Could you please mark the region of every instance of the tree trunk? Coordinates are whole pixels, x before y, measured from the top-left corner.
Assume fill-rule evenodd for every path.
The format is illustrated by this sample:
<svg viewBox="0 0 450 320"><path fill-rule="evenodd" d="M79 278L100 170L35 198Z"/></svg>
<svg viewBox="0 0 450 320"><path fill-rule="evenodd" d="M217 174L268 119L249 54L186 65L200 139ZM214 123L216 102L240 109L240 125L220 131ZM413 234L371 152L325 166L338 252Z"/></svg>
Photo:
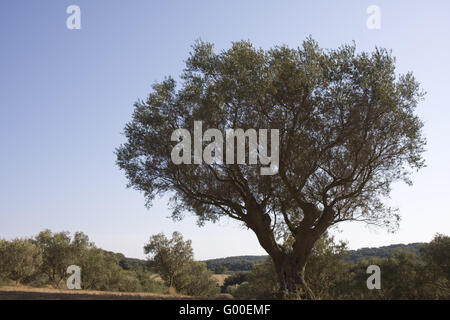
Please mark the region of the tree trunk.
<svg viewBox="0 0 450 320"><path fill-rule="evenodd" d="M278 294L280 299L315 299L314 294L307 284L304 276L306 263L315 242L321 234L312 232L309 230L310 224L308 224L297 232L295 236L295 241L292 247L292 251L286 251L279 246L276 241L271 226L271 221L270 216L264 213L255 201L246 204L247 212L246 223L255 233L261 246L268 252L274 263L277 274L279 285L279 290Z"/></svg>
<svg viewBox="0 0 450 320"><path fill-rule="evenodd" d="M298 257L294 257L290 254L283 254L281 257L273 259L278 278L279 284L278 298L283 299L295 300L298 299L316 299L312 291L306 282L304 277L305 273L306 258Z"/></svg>

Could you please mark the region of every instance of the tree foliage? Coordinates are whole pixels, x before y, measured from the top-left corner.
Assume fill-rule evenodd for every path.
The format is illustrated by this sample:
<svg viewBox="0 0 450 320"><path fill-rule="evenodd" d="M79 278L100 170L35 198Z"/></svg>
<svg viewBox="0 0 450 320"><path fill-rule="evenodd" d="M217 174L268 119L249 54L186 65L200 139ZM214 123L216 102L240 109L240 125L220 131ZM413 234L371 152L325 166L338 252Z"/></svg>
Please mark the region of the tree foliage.
<svg viewBox="0 0 450 320"><path fill-rule="evenodd" d="M450 299L450 237L438 233L431 242L422 246L420 250L420 254L427 267L426 270L426 277L428 281L427 290L432 298L441 298Z"/></svg>
<svg viewBox="0 0 450 320"><path fill-rule="evenodd" d="M229 293L232 288L237 286L243 283L248 281L250 272L244 271L238 271L240 272L235 272L225 279L223 284L221 287L221 292L225 293ZM267 260L267 256L266 259L264 260Z"/></svg>
<svg viewBox="0 0 450 320"><path fill-rule="evenodd" d="M144 248L144 253L149 254L149 258L154 269L162 278L166 282L167 286L175 288L180 293L196 296L211 296L219 293L219 288L216 281L211 278L212 273L206 269L206 263L193 261L193 252L190 240L184 241L182 235L178 232L174 232L170 240L162 233L152 236Z"/></svg>
<svg viewBox="0 0 450 320"><path fill-rule="evenodd" d="M149 241L144 247L144 252L149 255L149 259L153 262L152 264L155 271L159 274L169 287L174 286L176 277L182 274L186 265L193 260L193 252L190 240L184 241L182 235L178 232L174 232L171 239L169 239L162 233L152 236Z"/></svg>
<svg viewBox="0 0 450 320"><path fill-rule="evenodd" d="M205 262L191 261L183 268L183 272L176 277L174 283L175 288L180 292L191 296L204 297L212 297L218 294L220 290L218 284L216 280L212 278L212 271L207 270Z"/></svg>
<svg viewBox="0 0 450 320"><path fill-rule="evenodd" d="M18 239L20 238L9 241L0 241L0 273L6 278L13 280L18 284L28 277L30 277L37 273L42 263L42 250L29 239Z"/></svg>
<svg viewBox="0 0 450 320"><path fill-rule="evenodd" d="M67 267L71 265L76 265L78 260L83 256L92 245L89 241L88 236L81 232L75 233L72 240L69 232L52 233L48 228L47 230L40 232L35 239L36 244L43 250L43 256L42 271L47 275L49 280L55 287L59 287L63 279L66 277Z"/></svg>

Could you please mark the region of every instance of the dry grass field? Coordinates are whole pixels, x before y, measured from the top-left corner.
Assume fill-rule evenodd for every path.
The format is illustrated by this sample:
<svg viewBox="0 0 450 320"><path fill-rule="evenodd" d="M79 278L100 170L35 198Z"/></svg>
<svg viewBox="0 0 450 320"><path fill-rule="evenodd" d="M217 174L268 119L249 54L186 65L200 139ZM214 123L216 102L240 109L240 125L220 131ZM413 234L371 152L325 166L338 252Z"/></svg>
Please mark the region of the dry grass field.
<svg viewBox="0 0 450 320"><path fill-rule="evenodd" d="M0 300L164 300L193 299L193 297L186 296L175 294L167 295L163 294L147 293L110 292L102 291L69 290L62 290L47 288L32 288L24 286L4 286L0 288Z"/></svg>
<svg viewBox="0 0 450 320"><path fill-rule="evenodd" d="M217 281L220 286L222 286L224 283L225 279L229 277L231 275L227 274L213 274L212 277Z"/></svg>

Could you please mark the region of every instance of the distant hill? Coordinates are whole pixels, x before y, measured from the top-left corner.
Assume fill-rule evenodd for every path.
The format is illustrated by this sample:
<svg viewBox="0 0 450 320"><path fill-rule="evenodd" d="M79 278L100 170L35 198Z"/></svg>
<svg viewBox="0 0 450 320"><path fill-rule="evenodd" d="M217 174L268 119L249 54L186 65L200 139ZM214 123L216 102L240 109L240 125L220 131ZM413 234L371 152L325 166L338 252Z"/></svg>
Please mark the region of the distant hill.
<svg viewBox="0 0 450 320"><path fill-rule="evenodd" d="M235 256L205 260L208 269L217 274L220 274L228 272L247 271L251 270L254 264L261 262L267 259L268 255L245 255L243 256ZM345 260L351 262L356 262L360 259L373 257L384 258L393 254L396 250L401 249L413 252L414 254L418 255L420 246L425 243L412 243L410 244L397 244L386 246L370 248L362 248L355 250L349 250L348 255ZM149 262L145 260L133 258L128 258L123 255L124 254L108 252L108 254L114 255L118 258L120 266L125 270L133 270L135 271L139 269L148 270L150 266Z"/></svg>
<svg viewBox="0 0 450 320"><path fill-rule="evenodd" d="M261 262L268 258L267 254L262 256L237 256L222 258L212 259L204 261L206 264L208 269L212 271L217 274L220 274L229 271L247 271L251 270L253 265L256 263Z"/></svg>
<svg viewBox="0 0 450 320"><path fill-rule="evenodd" d="M347 261L356 262L362 258L369 258L373 257L384 258L391 256L396 250L401 249L413 252L414 254L418 255L420 246L425 243L413 243L409 244L395 244L387 246L378 247L370 248L362 248L355 250L348 250L349 255L346 259Z"/></svg>
<svg viewBox="0 0 450 320"><path fill-rule="evenodd" d="M243 271L249 271L255 263L261 262L268 258L267 254L259 256L235 256L223 258L211 259L204 261L206 264L208 269L218 274L226 272ZM420 247L423 243L413 243L409 244L397 244L386 246L371 248L363 248L355 250L349 250L348 255L345 260L351 262L356 262L360 259L373 257L384 258L389 256L399 249L410 251L417 255Z"/></svg>
<svg viewBox="0 0 450 320"><path fill-rule="evenodd" d="M116 253L109 251L103 250L105 254L105 255L113 257L118 263L123 270L127 270L136 271L141 270L146 271L150 269L150 262L142 259L125 257L122 253Z"/></svg>

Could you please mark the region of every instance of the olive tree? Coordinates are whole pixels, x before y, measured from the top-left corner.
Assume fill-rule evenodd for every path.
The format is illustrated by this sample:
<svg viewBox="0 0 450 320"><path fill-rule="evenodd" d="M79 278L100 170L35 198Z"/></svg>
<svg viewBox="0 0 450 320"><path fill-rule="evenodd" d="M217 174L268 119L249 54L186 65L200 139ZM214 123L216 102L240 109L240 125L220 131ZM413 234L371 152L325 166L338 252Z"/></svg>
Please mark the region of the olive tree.
<svg viewBox="0 0 450 320"><path fill-rule="evenodd" d="M174 286L178 292L192 296L199 297L212 297L216 295L220 292L220 288L218 283L212 276L212 272L208 270L204 262L196 261L189 261L174 280Z"/></svg>
<svg viewBox="0 0 450 320"><path fill-rule="evenodd" d="M132 119L125 127L126 142L117 149L117 163L129 179L129 186L143 192L149 206L157 194L168 193L172 194L173 218L181 218L186 211L198 215L200 225L206 221L216 221L225 216L237 220L254 232L259 242L274 261L281 296L314 298L304 278L305 267L314 244L328 228L342 221L359 221L395 229L399 218L398 213L385 204L384 200L389 194L392 183L401 180L410 183L410 173L425 166L422 156L425 143L422 133L422 123L414 112L423 95L418 83L410 72L399 76L395 70L395 60L387 50L378 48L371 52L357 52L354 44L331 50L322 50L314 40L308 38L299 49L280 46L267 50L259 49L245 41L233 43L230 49L216 53L211 43L197 42L189 56L179 86L172 77L155 84L147 99L136 102ZM261 175L262 164L231 164L220 161L196 164L175 164L170 157L176 141L170 141L175 129L184 128L192 132L195 121L202 121L203 128L256 130L263 129L279 129L279 164L274 175ZM286 236L294 239L291 246L282 245ZM253 155L246 150L246 159ZM202 147L208 143L205 137Z"/></svg>
<svg viewBox="0 0 450 320"><path fill-rule="evenodd" d="M81 264L84 256L85 256L89 248L93 247L93 244L89 242L88 236L81 232L75 232L72 239L69 232L63 232L53 233L48 229L41 232L35 237L34 242L42 249L43 255L43 260L41 270L48 278L51 284L56 287L59 287L64 278L67 276L67 267L74 264Z"/></svg>
<svg viewBox="0 0 450 320"><path fill-rule="evenodd" d="M153 235L144 247L144 252L147 254L154 271L158 273L165 282L167 286L175 288L178 292L192 296L207 297L213 296L219 292L219 287L216 281L212 277L212 272L207 270L205 262L194 261L193 256L193 252L190 239L185 241L180 232L174 232L170 240L163 233Z"/></svg>
<svg viewBox="0 0 450 320"><path fill-rule="evenodd" d="M427 299L450 299L450 237L442 234L436 234L432 241L420 248L420 255L425 264L426 270L423 275L427 278L427 285L425 290L428 294Z"/></svg>
<svg viewBox="0 0 450 320"><path fill-rule="evenodd" d="M0 260L2 265L0 269L1 273L7 278L15 281L17 285L27 278L35 274L39 269L42 263L42 250L29 239L22 239L18 238L10 241L3 241L0 245Z"/></svg>
<svg viewBox="0 0 450 320"><path fill-rule="evenodd" d="M157 234L152 236L149 241L144 247L144 253L150 255L147 257L151 260L153 269L159 274L169 287L175 287L176 278L180 276L185 270L187 266L193 259L193 251L191 245L191 241L189 240L184 241L182 235L178 232L174 232L171 239L168 239L163 233Z"/></svg>

